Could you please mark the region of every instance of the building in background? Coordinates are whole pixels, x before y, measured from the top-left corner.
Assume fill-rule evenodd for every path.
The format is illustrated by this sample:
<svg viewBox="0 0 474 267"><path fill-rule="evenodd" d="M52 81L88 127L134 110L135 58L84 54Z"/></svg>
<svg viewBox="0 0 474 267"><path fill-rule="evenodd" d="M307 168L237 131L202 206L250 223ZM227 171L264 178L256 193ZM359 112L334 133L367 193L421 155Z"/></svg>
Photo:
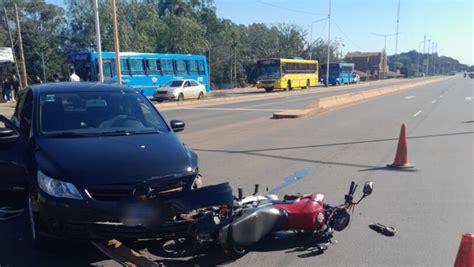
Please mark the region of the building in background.
<svg viewBox="0 0 474 267"><path fill-rule="evenodd" d="M354 67L357 72L366 73L365 79L384 79L388 78L388 74L389 70L387 60L387 56L384 50L381 52L356 52L348 53L346 57L350 62L354 63ZM363 78L362 74L360 78Z"/></svg>

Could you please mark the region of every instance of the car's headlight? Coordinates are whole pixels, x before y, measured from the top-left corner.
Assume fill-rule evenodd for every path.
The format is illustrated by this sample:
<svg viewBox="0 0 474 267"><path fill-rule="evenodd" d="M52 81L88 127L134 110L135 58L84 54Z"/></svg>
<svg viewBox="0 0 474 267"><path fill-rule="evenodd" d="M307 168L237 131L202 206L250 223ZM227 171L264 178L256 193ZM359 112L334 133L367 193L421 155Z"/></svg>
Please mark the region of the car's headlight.
<svg viewBox="0 0 474 267"><path fill-rule="evenodd" d="M51 196L61 198L65 198L81 200L83 199L81 195L77 189L73 184L57 180L54 179L46 175L39 170L37 173L37 181L40 188L46 193Z"/></svg>

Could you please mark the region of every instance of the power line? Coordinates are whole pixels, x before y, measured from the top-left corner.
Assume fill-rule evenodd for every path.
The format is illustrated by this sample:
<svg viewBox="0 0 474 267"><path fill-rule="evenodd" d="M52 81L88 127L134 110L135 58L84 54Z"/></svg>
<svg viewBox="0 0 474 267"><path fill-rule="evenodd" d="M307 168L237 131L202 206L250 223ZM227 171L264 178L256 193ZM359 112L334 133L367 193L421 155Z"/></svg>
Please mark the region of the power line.
<svg viewBox="0 0 474 267"><path fill-rule="evenodd" d="M261 4L267 5L272 7L286 10L299 13L303 13L311 15L326 15L328 14L317 13L309 12L309 11L293 9L277 5L274 4L261 1L255 1Z"/></svg>
<svg viewBox="0 0 474 267"><path fill-rule="evenodd" d="M348 40L353 44L359 49L362 50L362 48L349 37L341 28L334 20L332 20L335 25L338 29L346 38Z"/></svg>

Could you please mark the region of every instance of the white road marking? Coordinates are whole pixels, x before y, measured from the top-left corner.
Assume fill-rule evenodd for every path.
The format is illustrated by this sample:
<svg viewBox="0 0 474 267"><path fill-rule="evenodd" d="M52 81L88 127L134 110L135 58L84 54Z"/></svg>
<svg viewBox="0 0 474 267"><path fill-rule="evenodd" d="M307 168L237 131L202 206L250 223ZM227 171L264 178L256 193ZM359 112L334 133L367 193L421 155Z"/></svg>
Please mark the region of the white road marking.
<svg viewBox="0 0 474 267"><path fill-rule="evenodd" d="M438 101L436 100L434 100L430 103L434 104Z"/></svg>
<svg viewBox="0 0 474 267"><path fill-rule="evenodd" d="M469 101L472 100L472 97L465 97L465 100Z"/></svg>
<svg viewBox="0 0 474 267"><path fill-rule="evenodd" d="M415 98L415 96L406 96L405 99L409 100L410 99Z"/></svg>
<svg viewBox="0 0 474 267"><path fill-rule="evenodd" d="M413 117L417 117L418 115L422 113L422 110L420 110L414 114Z"/></svg>
<svg viewBox="0 0 474 267"><path fill-rule="evenodd" d="M263 111L270 112L268 111L274 112L283 111L283 109L259 109L241 108L201 108L197 107L195 108L189 107L191 108L181 108L181 110L194 110L213 111Z"/></svg>
<svg viewBox="0 0 474 267"><path fill-rule="evenodd" d="M439 98L442 98L444 95L445 94L441 95L440 94Z"/></svg>

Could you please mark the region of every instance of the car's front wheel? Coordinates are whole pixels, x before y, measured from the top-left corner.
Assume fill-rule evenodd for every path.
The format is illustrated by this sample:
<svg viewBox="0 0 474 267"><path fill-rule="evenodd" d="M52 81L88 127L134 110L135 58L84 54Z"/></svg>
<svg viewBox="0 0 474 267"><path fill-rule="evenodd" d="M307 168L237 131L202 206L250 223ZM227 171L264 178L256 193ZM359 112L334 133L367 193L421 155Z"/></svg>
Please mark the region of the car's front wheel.
<svg viewBox="0 0 474 267"><path fill-rule="evenodd" d="M200 100L204 99L204 93L202 92L200 92L198 96L199 101Z"/></svg>
<svg viewBox="0 0 474 267"><path fill-rule="evenodd" d="M180 101L184 101L184 95L185 94L181 93L178 95L178 99L176 100Z"/></svg>

